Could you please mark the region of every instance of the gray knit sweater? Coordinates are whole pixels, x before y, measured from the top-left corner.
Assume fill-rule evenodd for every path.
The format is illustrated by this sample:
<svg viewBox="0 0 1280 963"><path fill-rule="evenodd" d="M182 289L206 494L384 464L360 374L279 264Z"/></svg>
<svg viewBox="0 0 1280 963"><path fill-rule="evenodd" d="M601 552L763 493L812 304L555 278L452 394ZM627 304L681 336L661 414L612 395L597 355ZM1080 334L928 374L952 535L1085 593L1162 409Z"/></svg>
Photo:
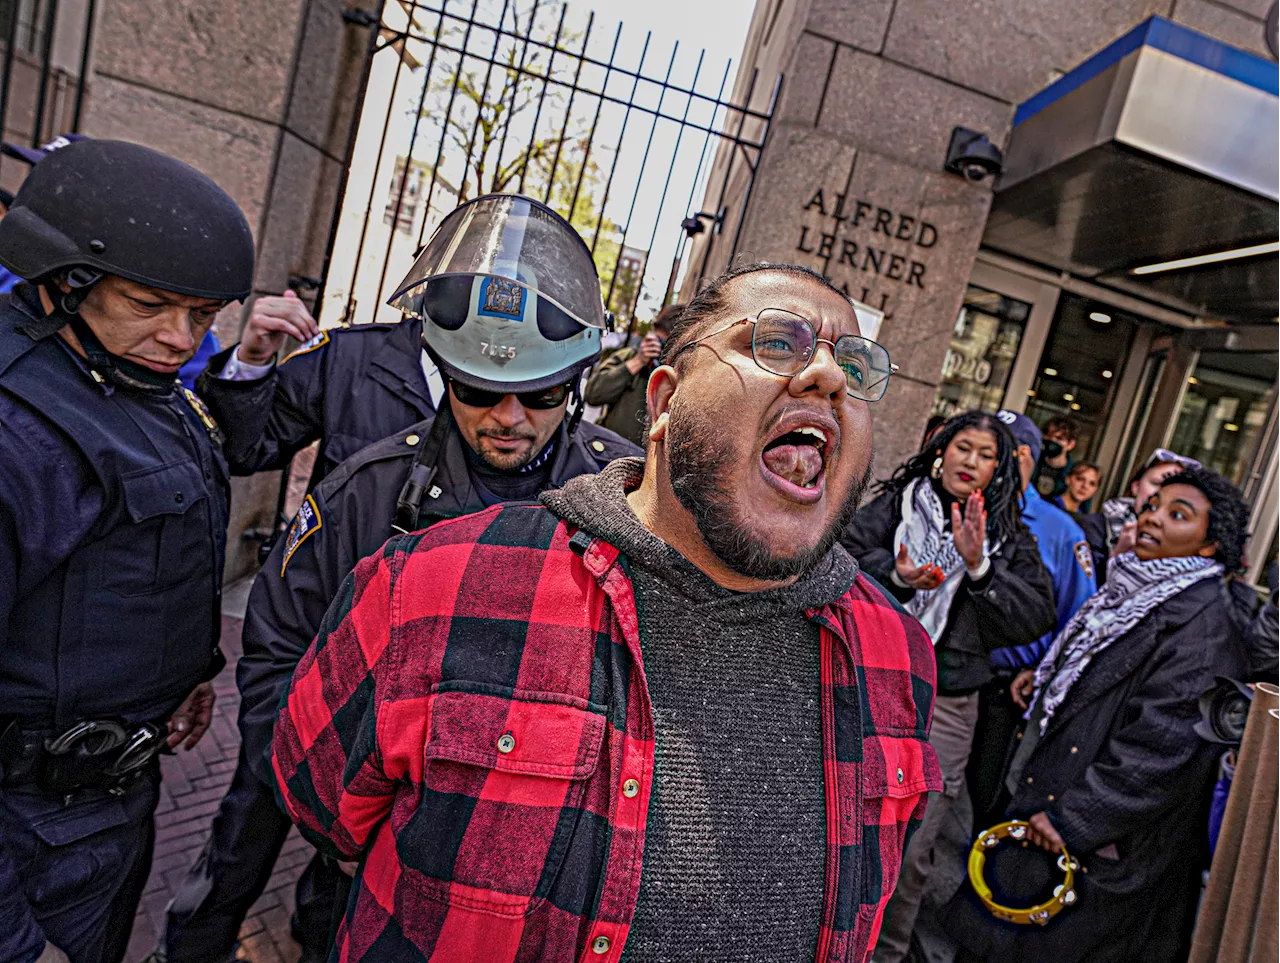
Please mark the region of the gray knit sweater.
<svg viewBox="0 0 1280 963"><path fill-rule="evenodd" d="M655 719L656 759L637 909L623 957L627 963L784 963L813 960L821 917L825 866L825 818L821 734L818 629L803 613L844 595L857 575L856 563L837 545L810 574L788 587L741 594L720 587L639 522L624 497L639 482L643 461L629 458L609 465L600 475L575 478L559 491L543 494L543 501L567 521L617 546L624 554L635 590L645 671Z"/></svg>

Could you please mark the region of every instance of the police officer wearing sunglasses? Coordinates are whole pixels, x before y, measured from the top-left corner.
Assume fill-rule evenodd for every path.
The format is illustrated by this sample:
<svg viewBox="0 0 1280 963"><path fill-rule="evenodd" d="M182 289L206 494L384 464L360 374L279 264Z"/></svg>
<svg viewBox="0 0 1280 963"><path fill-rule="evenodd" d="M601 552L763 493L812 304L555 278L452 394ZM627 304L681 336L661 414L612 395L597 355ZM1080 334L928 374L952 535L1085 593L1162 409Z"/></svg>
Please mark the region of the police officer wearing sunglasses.
<svg viewBox="0 0 1280 963"><path fill-rule="evenodd" d="M420 337L429 364L443 374L448 391L437 414L408 426L346 460L314 489L257 577L248 603L237 679L241 692L242 759L203 853L169 908L165 938L156 955L173 963L227 959L233 952L240 922L263 888L292 823L275 805L268 751L280 697L343 580L359 559L378 549L391 535L478 511L500 501L528 499L621 457L642 454L639 448L606 429L581 421L580 377L598 360L605 319L598 278L589 250L571 226L546 206L520 195L489 195L464 204L445 218L392 299ZM345 905L345 890L323 900L301 894L294 930L309 954L326 952L330 909ZM347 880L338 870L314 862L307 872L312 890Z"/></svg>

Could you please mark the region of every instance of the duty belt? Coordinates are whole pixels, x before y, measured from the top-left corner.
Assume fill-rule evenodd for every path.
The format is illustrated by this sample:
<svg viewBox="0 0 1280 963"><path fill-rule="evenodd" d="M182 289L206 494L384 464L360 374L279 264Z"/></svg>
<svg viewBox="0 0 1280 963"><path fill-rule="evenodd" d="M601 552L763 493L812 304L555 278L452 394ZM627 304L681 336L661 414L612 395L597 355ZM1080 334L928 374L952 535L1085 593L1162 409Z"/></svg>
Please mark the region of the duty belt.
<svg viewBox="0 0 1280 963"><path fill-rule="evenodd" d="M166 748L167 727L162 723L123 724L110 720L82 721L64 730L25 729L17 718L0 716L0 784L7 787L36 786L42 791L57 795L72 795L82 790L97 789L119 794L146 771L153 759Z"/></svg>

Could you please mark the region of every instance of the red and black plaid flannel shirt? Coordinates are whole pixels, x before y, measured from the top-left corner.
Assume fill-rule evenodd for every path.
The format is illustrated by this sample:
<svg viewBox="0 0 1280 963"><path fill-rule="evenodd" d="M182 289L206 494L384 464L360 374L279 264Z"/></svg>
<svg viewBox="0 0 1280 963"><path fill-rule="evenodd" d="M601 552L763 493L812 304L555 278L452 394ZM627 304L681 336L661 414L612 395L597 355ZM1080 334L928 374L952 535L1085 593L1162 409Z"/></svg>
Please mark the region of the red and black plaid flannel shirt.
<svg viewBox="0 0 1280 963"><path fill-rule="evenodd" d="M346 859L363 859L336 947L339 961L428 960L432 963L618 961L636 905L654 761L653 708L646 687L633 590L615 547L577 532L539 506L499 506L388 542L349 575L294 677L274 735L274 767L286 806L309 839ZM821 701L827 816L826 892L816 961L863 961L869 956L898 873L908 827L923 814L924 792L942 788L936 756L926 740L934 693L933 649L920 625L861 576L844 597L808 614L821 628Z"/></svg>

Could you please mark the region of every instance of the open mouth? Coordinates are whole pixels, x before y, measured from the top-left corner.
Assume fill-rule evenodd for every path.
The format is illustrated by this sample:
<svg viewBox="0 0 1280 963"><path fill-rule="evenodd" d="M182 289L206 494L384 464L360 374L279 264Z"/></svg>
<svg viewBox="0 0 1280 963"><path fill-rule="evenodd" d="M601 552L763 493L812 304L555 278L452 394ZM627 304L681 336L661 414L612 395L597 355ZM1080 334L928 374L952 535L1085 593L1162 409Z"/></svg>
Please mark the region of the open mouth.
<svg viewBox="0 0 1280 963"><path fill-rule="evenodd" d="M761 453L766 480L785 495L810 504L821 497L826 453L829 443L829 433L814 425L801 425L784 432L767 443Z"/></svg>
<svg viewBox="0 0 1280 963"><path fill-rule="evenodd" d="M1159 539L1147 531L1140 531L1137 535L1135 541L1139 544L1154 546L1158 546L1160 543Z"/></svg>

